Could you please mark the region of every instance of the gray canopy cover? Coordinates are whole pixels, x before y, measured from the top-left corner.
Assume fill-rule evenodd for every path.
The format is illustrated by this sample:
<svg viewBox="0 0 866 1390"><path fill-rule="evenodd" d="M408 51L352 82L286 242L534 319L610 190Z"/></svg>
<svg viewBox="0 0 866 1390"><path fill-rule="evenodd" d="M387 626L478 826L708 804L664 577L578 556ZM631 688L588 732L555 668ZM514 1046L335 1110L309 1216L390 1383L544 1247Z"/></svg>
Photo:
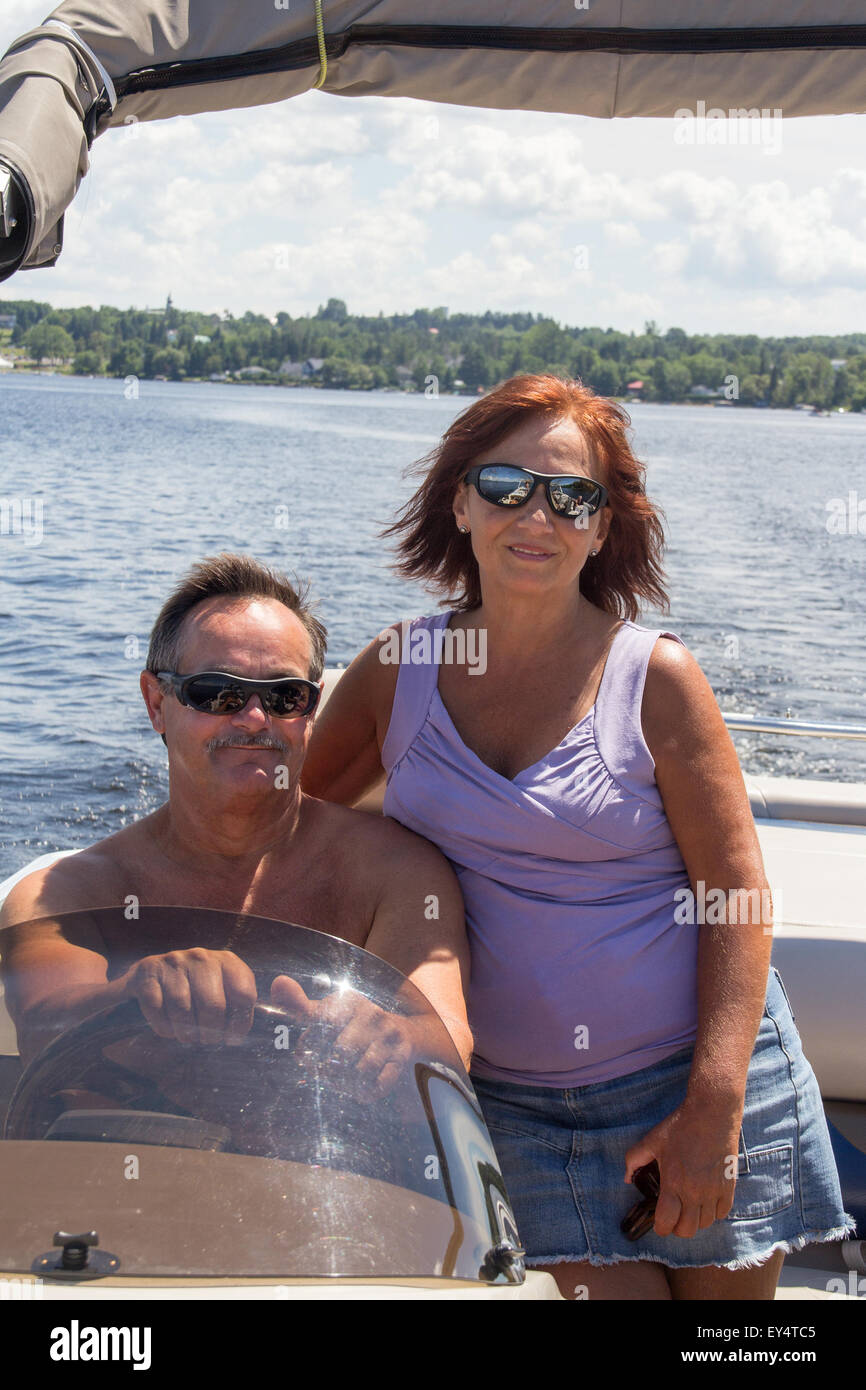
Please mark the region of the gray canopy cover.
<svg viewBox="0 0 866 1390"><path fill-rule="evenodd" d="M433 10L410 0L67 0L41 25L14 42L0 63L0 280L20 269L53 264L61 250L63 214L88 168L88 147L101 131L123 123L282 101L317 86L339 96L406 96L467 106L559 112L602 117L672 117L685 111L795 116L863 112L866 99L866 25L862 0L624 0L441 0Z"/></svg>

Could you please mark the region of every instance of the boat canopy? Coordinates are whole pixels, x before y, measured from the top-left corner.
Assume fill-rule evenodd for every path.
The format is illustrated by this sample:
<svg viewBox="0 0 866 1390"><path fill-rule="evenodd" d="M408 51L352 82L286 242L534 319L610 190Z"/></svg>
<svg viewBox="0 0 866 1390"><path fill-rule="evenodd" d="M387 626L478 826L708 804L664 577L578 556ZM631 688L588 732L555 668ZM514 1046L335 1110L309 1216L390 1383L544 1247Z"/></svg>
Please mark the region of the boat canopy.
<svg viewBox="0 0 866 1390"><path fill-rule="evenodd" d="M15 40L0 63L0 280L18 270L54 264L62 248L62 218L88 168L88 152L94 138L108 128L140 121L279 102L315 87L340 96L400 96L467 106L579 114L602 118L760 115L774 118L862 112L866 107L866 25L861 0L717 0L711 7L697 0L498 0L440 0L429 23L414 0L283 0L253 6L231 0L66 0L44 23Z"/></svg>

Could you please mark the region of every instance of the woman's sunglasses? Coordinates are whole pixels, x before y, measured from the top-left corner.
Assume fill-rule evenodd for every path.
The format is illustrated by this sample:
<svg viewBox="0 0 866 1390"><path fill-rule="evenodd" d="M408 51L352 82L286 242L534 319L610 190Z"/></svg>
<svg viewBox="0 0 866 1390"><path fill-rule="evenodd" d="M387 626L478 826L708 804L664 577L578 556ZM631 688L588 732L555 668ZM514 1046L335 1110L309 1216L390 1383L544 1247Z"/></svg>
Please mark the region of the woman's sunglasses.
<svg viewBox="0 0 866 1390"><path fill-rule="evenodd" d="M621 1223L621 1230L631 1242L645 1236L653 1226L657 1201L660 1190L660 1173L657 1162L653 1160L649 1164L639 1168L633 1173L632 1181L642 1195L642 1200L633 1206Z"/></svg>
<svg viewBox="0 0 866 1390"><path fill-rule="evenodd" d="M465 474L465 481L475 486L481 497L497 506L506 507L520 507L531 497L539 482L543 483L550 508L555 514L571 518L580 515L591 515L607 504L607 489L598 482L581 476L561 474L543 474L512 465L492 464L475 466Z"/></svg>
<svg viewBox="0 0 866 1390"><path fill-rule="evenodd" d="M171 685L180 703L197 711L215 715L227 715L234 714L244 709L253 695L258 695L264 710L269 714L280 718L308 716L315 710L321 692L318 685L307 679L296 677L287 677L266 681L255 681L228 673L208 672L186 675L168 671L157 672L158 679Z"/></svg>

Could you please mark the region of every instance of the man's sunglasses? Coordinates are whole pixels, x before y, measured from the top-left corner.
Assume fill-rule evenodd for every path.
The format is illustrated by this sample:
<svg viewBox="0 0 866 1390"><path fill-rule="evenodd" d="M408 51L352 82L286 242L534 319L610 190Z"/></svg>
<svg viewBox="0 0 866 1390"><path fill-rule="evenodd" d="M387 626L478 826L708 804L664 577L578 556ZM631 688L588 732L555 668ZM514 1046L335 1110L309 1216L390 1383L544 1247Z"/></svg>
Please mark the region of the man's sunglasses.
<svg viewBox="0 0 866 1390"><path fill-rule="evenodd" d="M581 514L592 515L607 503L607 489L598 482L578 475L554 474L542 474L513 465L491 464L475 466L465 474L465 481L475 486L481 497L497 506L506 507L519 507L530 499L539 482L543 483L550 509L559 515L571 518Z"/></svg>
<svg viewBox="0 0 866 1390"><path fill-rule="evenodd" d="M321 692L318 685L307 679L296 677L287 677L264 681L257 681L222 672L204 672L188 675L161 670L157 675L158 679L171 685L180 703L197 711L215 715L232 715L244 709L253 695L258 695L264 710L269 714L280 718L308 716L315 710Z"/></svg>

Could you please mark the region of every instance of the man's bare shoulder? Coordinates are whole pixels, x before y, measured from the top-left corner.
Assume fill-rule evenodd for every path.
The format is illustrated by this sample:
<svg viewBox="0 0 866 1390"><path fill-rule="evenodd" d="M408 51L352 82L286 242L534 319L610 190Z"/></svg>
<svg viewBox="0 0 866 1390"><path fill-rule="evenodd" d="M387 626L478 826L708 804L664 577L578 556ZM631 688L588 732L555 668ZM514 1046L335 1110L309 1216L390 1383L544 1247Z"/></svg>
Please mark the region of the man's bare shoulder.
<svg viewBox="0 0 866 1390"><path fill-rule="evenodd" d="M137 825L122 830L92 845L33 871L13 886L0 910L0 929L44 917L54 917L63 912L80 911L121 903L129 889L129 866L141 833Z"/></svg>
<svg viewBox="0 0 866 1390"><path fill-rule="evenodd" d="M369 870L391 871L399 866L401 870L420 868L442 868L449 874L453 872L446 858L435 845L391 818L329 802L315 800L319 830L322 840L341 845L342 854L354 863Z"/></svg>

